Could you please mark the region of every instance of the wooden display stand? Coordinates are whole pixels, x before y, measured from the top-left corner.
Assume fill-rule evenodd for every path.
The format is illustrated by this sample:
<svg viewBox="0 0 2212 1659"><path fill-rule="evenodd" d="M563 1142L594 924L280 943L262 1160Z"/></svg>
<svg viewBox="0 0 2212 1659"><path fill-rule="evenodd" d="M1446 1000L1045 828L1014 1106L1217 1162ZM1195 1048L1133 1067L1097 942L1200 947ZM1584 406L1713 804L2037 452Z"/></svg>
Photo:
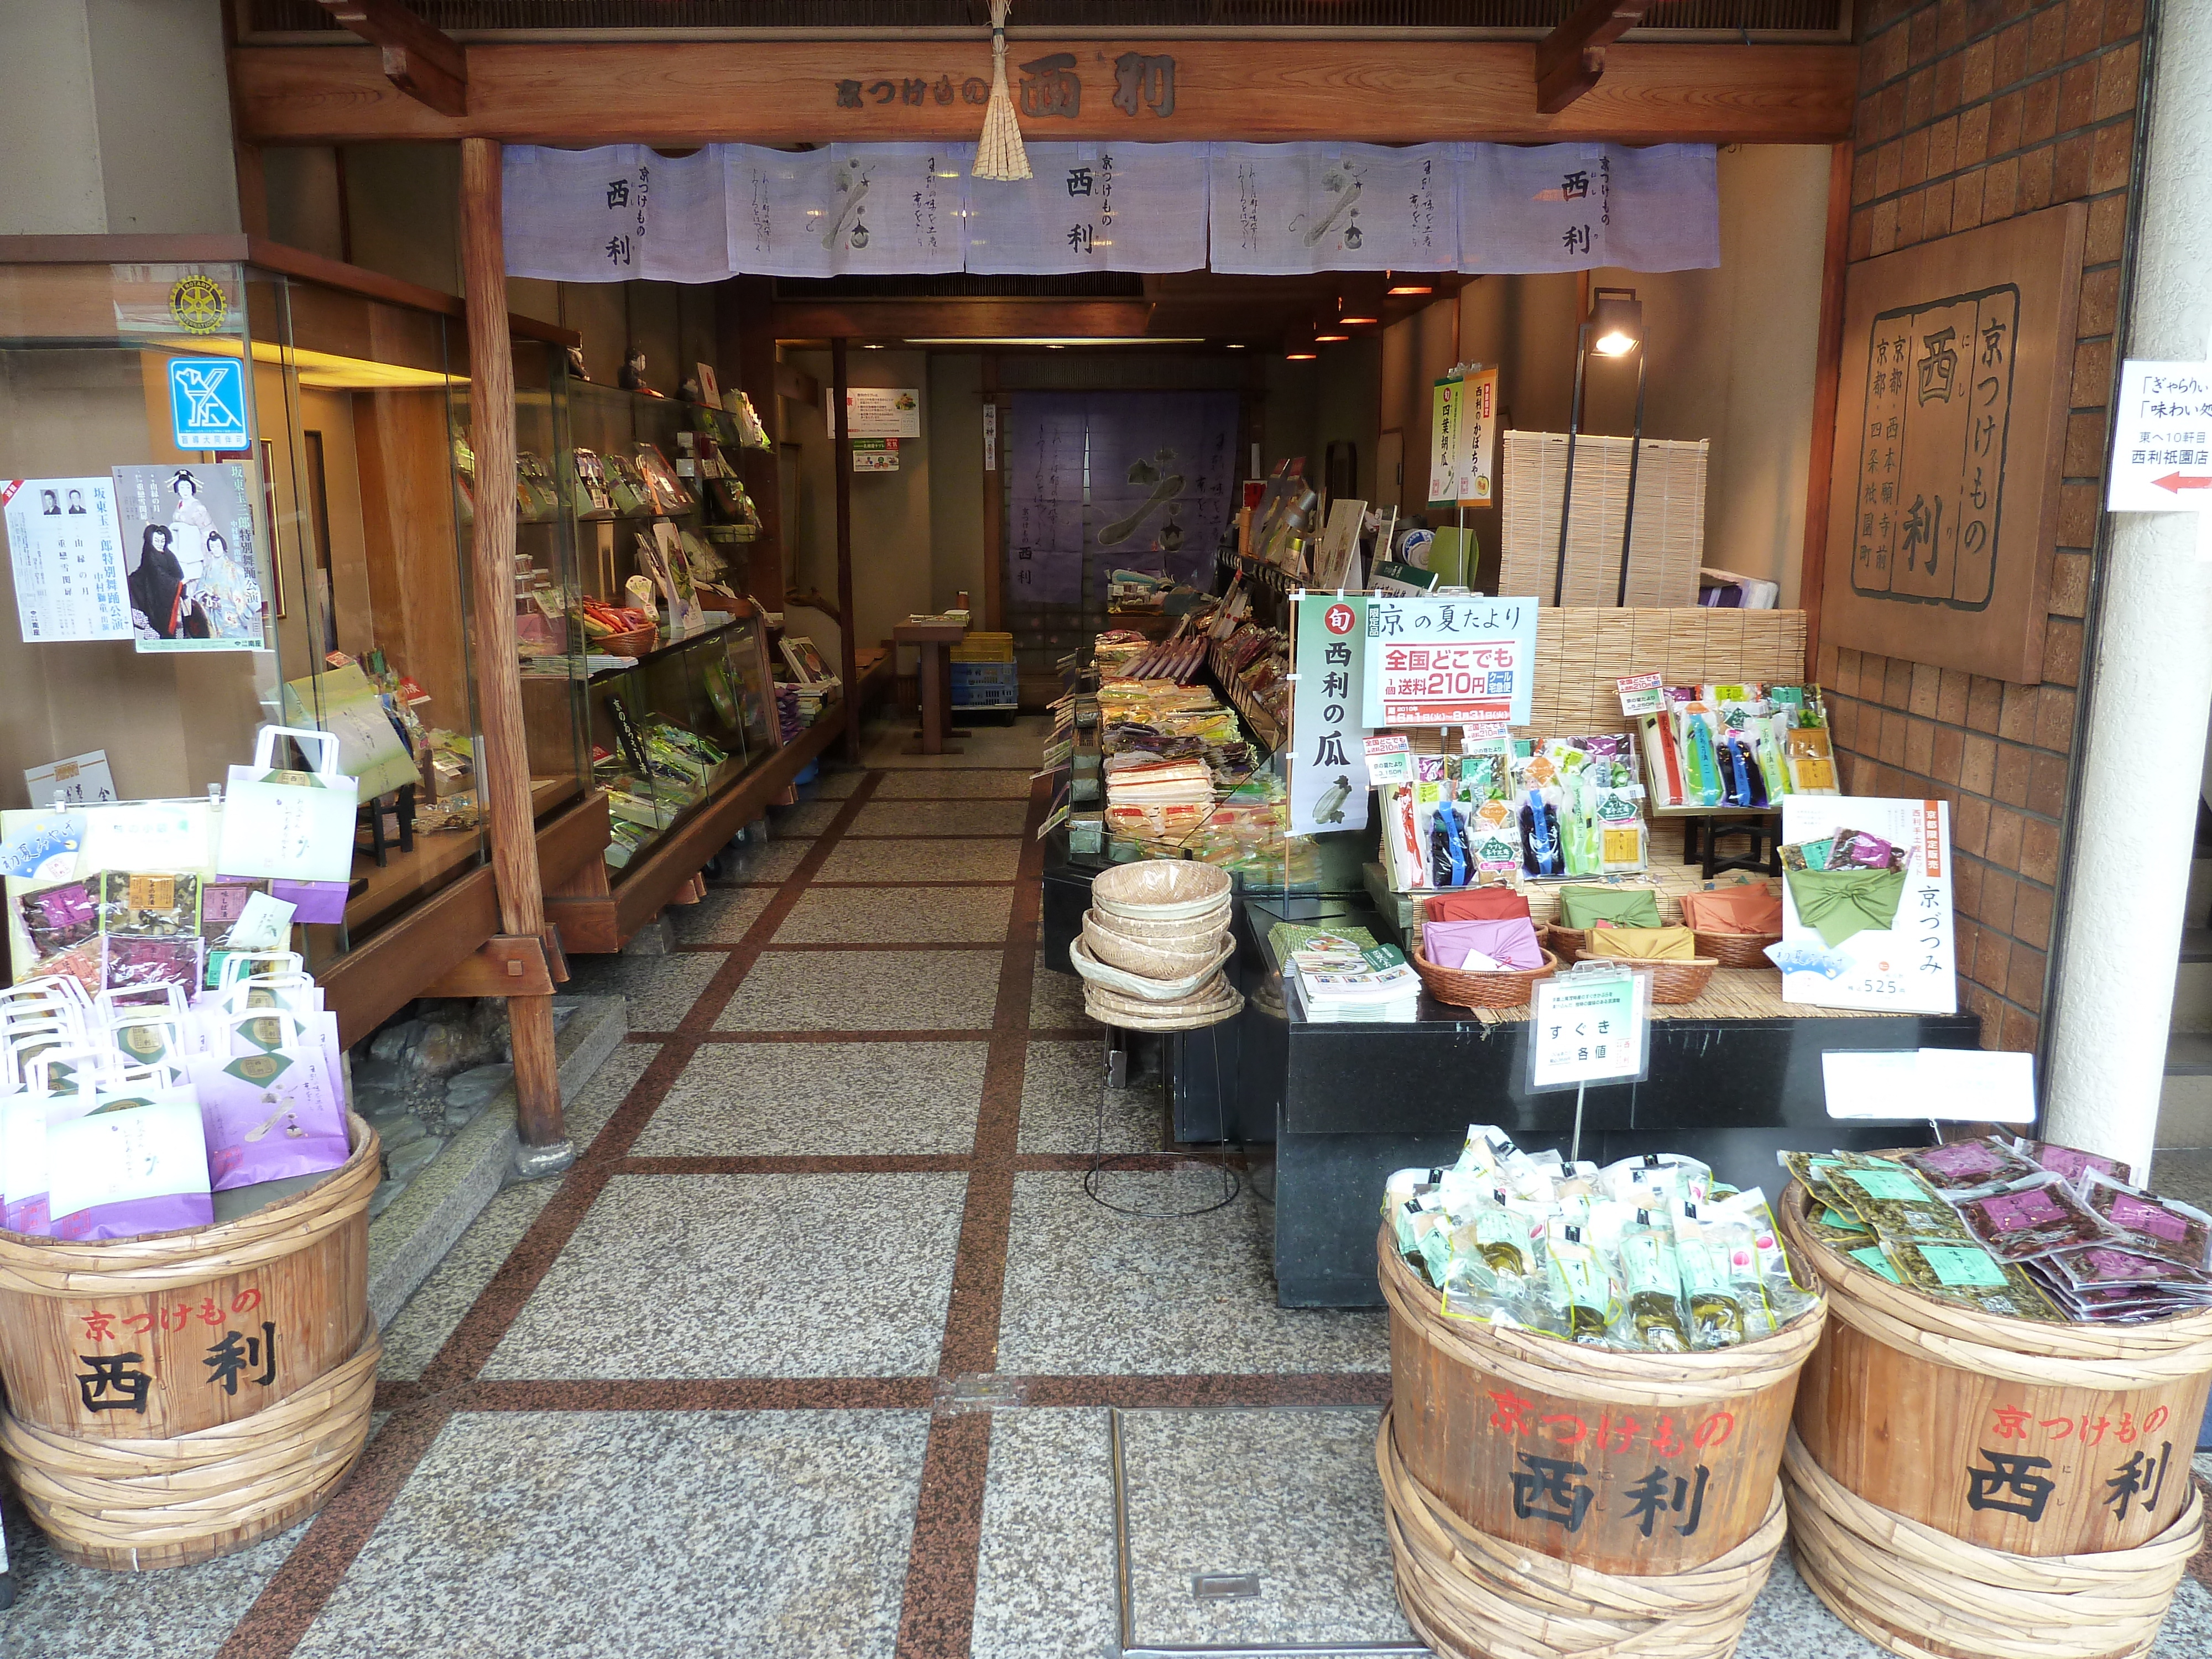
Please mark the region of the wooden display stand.
<svg viewBox="0 0 2212 1659"><path fill-rule="evenodd" d="M953 728L951 715L951 663L948 648L960 643L968 631L963 624L948 623L909 623L896 624L892 634L895 644L916 646L919 654L917 678L921 717L919 741L901 751L908 756L933 756L963 752L947 740L972 735L969 731Z"/></svg>

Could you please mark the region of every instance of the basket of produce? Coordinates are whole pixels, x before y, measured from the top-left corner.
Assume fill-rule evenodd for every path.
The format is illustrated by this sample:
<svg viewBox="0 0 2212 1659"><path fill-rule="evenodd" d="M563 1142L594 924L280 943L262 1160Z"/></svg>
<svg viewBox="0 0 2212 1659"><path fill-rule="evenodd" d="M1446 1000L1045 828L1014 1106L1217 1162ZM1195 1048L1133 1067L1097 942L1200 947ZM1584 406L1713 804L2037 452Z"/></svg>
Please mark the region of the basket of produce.
<svg viewBox="0 0 2212 1659"><path fill-rule="evenodd" d="M640 607L615 606L597 599L587 598L580 599L576 615L592 652L634 657L651 649L659 641L658 621L653 613Z"/></svg>
<svg viewBox="0 0 2212 1659"><path fill-rule="evenodd" d="M1730 1652L1784 1540L1779 1471L1802 1369L1817 1349L1827 1316L1822 1294L1794 1282L1762 1192L1734 1190L1695 1159L1654 1153L1605 1167L1522 1152L1499 1129L1478 1124L1449 1169L1401 1170L1388 1181L1377 1268L1392 1326L1392 1403L1376 1447L1399 1595L1414 1629L1441 1655L1590 1651L1718 1656ZM1571 1627L1574 1645L1547 1644Z"/></svg>
<svg viewBox="0 0 2212 1659"><path fill-rule="evenodd" d="M2203 1528L2203 1510L2187 1470L2212 1378L2212 1216L2132 1184L2127 1165L2069 1148L1995 1135L1913 1152L1783 1155L1793 1176L1779 1211L1794 1260L1824 1282L1832 1317L1804 1376L1784 1471L1798 1567L1809 1584L1847 1625L1892 1651L2017 1658L2147 1652Z"/></svg>

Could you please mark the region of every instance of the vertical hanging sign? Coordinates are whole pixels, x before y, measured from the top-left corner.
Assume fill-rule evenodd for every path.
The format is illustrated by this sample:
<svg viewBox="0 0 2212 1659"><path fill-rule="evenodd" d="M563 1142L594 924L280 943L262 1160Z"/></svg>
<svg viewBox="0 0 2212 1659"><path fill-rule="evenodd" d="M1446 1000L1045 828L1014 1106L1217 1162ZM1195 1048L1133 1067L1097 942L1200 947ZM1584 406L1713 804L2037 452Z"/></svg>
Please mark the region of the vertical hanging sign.
<svg viewBox="0 0 2212 1659"><path fill-rule="evenodd" d="M1432 503L1449 503L1457 499L1453 484L1464 466L1465 436L1462 422L1463 384L1459 379L1443 379L1434 382L1432 416L1432 453L1426 499Z"/></svg>
<svg viewBox="0 0 2212 1659"><path fill-rule="evenodd" d="M1462 464L1453 477L1453 500L1462 502L1487 505L1493 500L1493 459L1495 449L1498 370L1495 367L1479 371L1462 379L1459 425Z"/></svg>
<svg viewBox="0 0 2212 1659"><path fill-rule="evenodd" d="M1368 822L1368 787L1364 772L1360 691L1364 678L1366 598L1310 592L1294 595L1295 673L1288 757L1289 831L1295 835L1364 829Z"/></svg>

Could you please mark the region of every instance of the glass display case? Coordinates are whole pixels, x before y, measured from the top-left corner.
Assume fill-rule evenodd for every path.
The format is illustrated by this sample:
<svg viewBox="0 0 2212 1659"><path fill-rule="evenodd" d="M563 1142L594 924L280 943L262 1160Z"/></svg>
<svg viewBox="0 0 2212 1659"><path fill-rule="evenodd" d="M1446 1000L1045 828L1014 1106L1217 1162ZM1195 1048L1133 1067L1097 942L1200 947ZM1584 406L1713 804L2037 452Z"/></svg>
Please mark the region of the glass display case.
<svg viewBox="0 0 2212 1659"><path fill-rule="evenodd" d="M611 835L604 855L610 884L621 884L676 829L712 806L779 747L772 682L760 610L744 592L739 548L758 525L729 459L738 438L737 422L722 410L593 384L575 375L566 353L533 342L515 342L518 514L514 604L531 770L541 816L592 783L605 793ZM453 398L455 515L465 528L490 483L477 474L465 391Z"/></svg>
<svg viewBox="0 0 2212 1659"><path fill-rule="evenodd" d="M455 365L464 349L457 303L429 294L410 305L403 285L298 255L266 263L239 237L236 258L55 258L56 239L0 240L0 429L16 483L3 484L12 579L0 618L0 808L51 807L56 793L198 805L253 758L258 728L270 723L331 730L363 801L350 882L299 910L290 940L319 972L487 860L474 775L480 744L461 550L445 486ZM82 238L88 254L125 239Z"/></svg>

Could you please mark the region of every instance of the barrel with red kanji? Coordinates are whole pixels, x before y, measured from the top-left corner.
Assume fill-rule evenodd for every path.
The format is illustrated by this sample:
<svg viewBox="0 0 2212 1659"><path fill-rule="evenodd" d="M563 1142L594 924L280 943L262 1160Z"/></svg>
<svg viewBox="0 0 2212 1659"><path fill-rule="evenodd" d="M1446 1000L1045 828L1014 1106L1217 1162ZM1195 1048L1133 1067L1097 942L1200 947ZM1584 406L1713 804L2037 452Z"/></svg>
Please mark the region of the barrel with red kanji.
<svg viewBox="0 0 2212 1659"><path fill-rule="evenodd" d="M295 1520L325 1497L364 1438L377 1343L367 1303L367 1206L381 1175L375 1132L356 1116L349 1163L304 1193L213 1226L119 1240L66 1241L0 1231L0 1376L6 1387L0 1454L32 1513L70 1559L121 1568L175 1565L229 1552Z"/></svg>
<svg viewBox="0 0 2212 1659"><path fill-rule="evenodd" d="M1816 1308L1778 1334L1739 1347L1671 1355L1599 1348L1443 1314L1436 1292L1416 1277L1385 1234L1378 1243L1380 1279L1391 1311L1392 1433L1406 1473L1478 1532L1603 1573L1639 1578L1682 1574L1729 1554L1769 1522L1800 1369L1819 1340L1823 1314Z"/></svg>

